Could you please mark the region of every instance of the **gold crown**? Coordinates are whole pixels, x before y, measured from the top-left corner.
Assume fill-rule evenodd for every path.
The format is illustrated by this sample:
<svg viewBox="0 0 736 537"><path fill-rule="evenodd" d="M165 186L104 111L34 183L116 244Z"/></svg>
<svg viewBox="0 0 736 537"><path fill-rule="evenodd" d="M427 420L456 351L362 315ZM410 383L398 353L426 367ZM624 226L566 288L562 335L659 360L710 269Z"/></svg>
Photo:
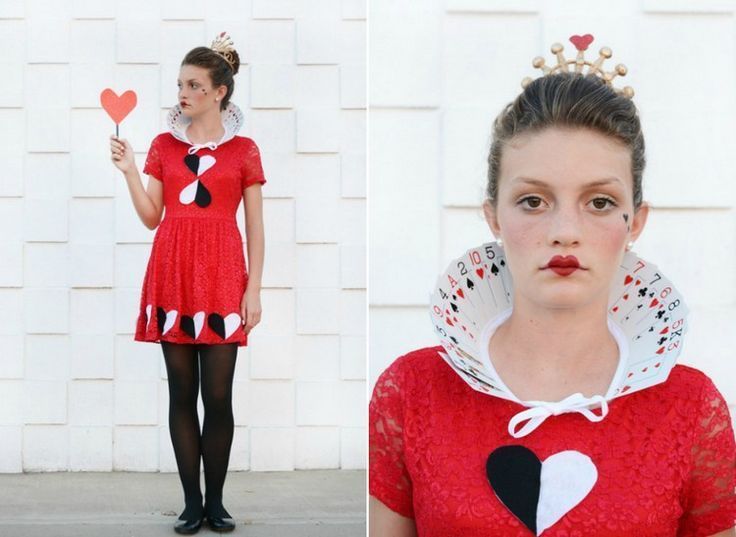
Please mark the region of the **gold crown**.
<svg viewBox="0 0 736 537"><path fill-rule="evenodd" d="M605 81L608 86L612 87L617 94L622 95L630 99L634 94L634 90L629 86L619 89L613 87L612 81L617 75L626 76L627 68L622 64L616 65L614 71L606 72L601 69L602 63L613 55L610 47L602 47L599 52L599 56L595 62L585 61L584 52L595 38L590 34L581 35L574 35L569 38L578 51L576 59L567 60L562 53L564 47L559 43L554 43L551 47L551 52L556 55L558 64L553 67L546 66L544 58L538 56L533 59L532 65L543 70L544 76L561 72L569 72L568 66L575 64L575 73L583 73L583 66L588 66L587 74L594 74ZM525 77L521 84L523 89L533 81L531 77Z"/></svg>
<svg viewBox="0 0 736 537"><path fill-rule="evenodd" d="M228 34L223 31L212 41L210 48L224 59L230 66L234 72L234 43Z"/></svg>

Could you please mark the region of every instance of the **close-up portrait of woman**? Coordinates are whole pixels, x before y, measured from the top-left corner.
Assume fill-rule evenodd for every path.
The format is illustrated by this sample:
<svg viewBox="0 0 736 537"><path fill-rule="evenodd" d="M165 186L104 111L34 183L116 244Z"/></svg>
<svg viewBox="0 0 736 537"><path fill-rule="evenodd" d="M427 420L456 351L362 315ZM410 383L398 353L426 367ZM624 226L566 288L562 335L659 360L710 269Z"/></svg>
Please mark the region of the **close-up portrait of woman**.
<svg viewBox="0 0 736 537"><path fill-rule="evenodd" d="M551 46L552 61L540 55L531 62L542 73L522 81L522 91L491 118L482 197L475 210L482 211L485 233L477 245L455 213L464 209L450 192L464 177L441 178L448 191L438 192L446 214L437 225L447 253L436 280L427 281L429 320L406 323L409 333L415 326L433 331L438 343L401 351L425 340L393 335L380 329L401 322L389 312L400 304L408 317L413 301L391 302L392 293L381 291L381 276L372 274L372 294L371 365L374 382L369 408L369 535L374 536L622 536L626 535L733 536L736 513L736 451L731 413L724 393L733 387L733 378L713 378L702 370L686 343L698 326L697 286L679 284L684 278L650 247L638 252L637 241L646 235L655 212L645 193L647 155L644 132L634 89L628 85L626 65L610 60L613 52L592 33L569 34ZM449 104L437 138L462 136L457 113ZM401 107L395 103L376 112L377 138ZM446 27L458 31L460 15L445 14ZM442 72L449 93L457 91L456 82ZM428 218L410 232L435 229ZM733 364L733 355L724 345L720 358ZM381 182L371 193L381 209ZM412 112L399 110L407 124ZM444 151L442 159L456 158L452 151ZM425 247L424 265L433 249ZM417 275L409 266L402 273Z"/></svg>

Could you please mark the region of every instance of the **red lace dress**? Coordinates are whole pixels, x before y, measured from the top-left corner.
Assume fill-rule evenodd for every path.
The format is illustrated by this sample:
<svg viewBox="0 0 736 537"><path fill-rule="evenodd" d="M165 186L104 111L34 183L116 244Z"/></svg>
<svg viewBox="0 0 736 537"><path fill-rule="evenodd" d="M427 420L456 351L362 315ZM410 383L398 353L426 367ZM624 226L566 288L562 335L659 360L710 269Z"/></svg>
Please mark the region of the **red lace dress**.
<svg viewBox="0 0 736 537"><path fill-rule="evenodd" d="M736 448L727 404L710 379L697 369L681 365L675 366L666 382L609 402L609 415L597 424L574 412L550 417L529 435L515 440L507 432L508 419L524 408L518 403L478 393L461 380L438 354L442 347L419 349L397 359L378 378L370 404L369 447L369 493L395 512L414 519L419 536L442 537L509 536L535 535L498 499L485 472L489 454L501 445L523 445L543 460L561 451L576 450L589 456L597 469L597 480L585 497L539 535L546 536L708 536L732 527L736 519Z"/></svg>
<svg viewBox="0 0 736 537"><path fill-rule="evenodd" d="M242 236L237 225L236 214L245 188L257 183L265 184L259 151L254 141L246 137L236 136L214 149L202 147L192 154L187 151L191 147L168 132L160 134L152 141L143 172L163 182L164 217L156 231L143 283L135 336L135 341L215 344L228 343L248 344L240 313L240 304L247 285L247 277Z"/></svg>

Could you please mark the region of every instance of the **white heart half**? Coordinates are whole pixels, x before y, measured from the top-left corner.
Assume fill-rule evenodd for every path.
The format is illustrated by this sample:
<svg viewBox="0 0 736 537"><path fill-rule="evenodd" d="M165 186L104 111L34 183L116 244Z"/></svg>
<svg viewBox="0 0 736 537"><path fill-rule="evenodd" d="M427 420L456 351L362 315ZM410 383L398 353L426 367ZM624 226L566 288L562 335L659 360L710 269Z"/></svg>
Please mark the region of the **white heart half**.
<svg viewBox="0 0 736 537"><path fill-rule="evenodd" d="M195 334L194 339L198 337L202 329L204 323L205 315L205 311L201 311L196 313L193 317L193 321L195 330Z"/></svg>
<svg viewBox="0 0 736 537"><path fill-rule="evenodd" d="M231 313L224 318L225 332L225 339L229 338L240 325L242 324L240 315L237 313Z"/></svg>
<svg viewBox="0 0 736 537"><path fill-rule="evenodd" d="M179 199L181 203L186 205L192 203L196 196L198 184L199 180L195 180L195 181L191 183L180 192Z"/></svg>
<svg viewBox="0 0 736 537"><path fill-rule="evenodd" d="M215 164L216 160L212 155L206 155L201 157L200 156L198 169L197 176L201 176L203 174Z"/></svg>
<svg viewBox="0 0 736 537"><path fill-rule="evenodd" d="M178 314L177 310L172 310L166 313L166 320L162 331L162 335L166 334L170 330L174 324Z"/></svg>
<svg viewBox="0 0 736 537"><path fill-rule="evenodd" d="M538 503L536 521L538 535L551 526L584 499L590 491L597 480L598 472L590 457L574 450L567 450L555 454L547 458L542 464L540 480L540 495Z"/></svg>
<svg viewBox="0 0 736 537"><path fill-rule="evenodd" d="M146 330L147 330L151 320L151 315L152 305L150 304L146 306L146 320L147 318L146 325Z"/></svg>

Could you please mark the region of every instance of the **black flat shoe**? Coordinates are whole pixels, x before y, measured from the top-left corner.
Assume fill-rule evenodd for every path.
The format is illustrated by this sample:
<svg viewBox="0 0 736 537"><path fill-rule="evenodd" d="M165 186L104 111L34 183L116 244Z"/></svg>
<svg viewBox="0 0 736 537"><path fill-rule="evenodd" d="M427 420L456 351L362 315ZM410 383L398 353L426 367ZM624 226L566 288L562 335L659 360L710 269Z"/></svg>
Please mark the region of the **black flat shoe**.
<svg viewBox="0 0 736 537"><path fill-rule="evenodd" d="M234 530L235 526L234 520L231 518L225 518L206 515L206 519L208 524L213 531L220 532L229 532Z"/></svg>
<svg viewBox="0 0 736 537"><path fill-rule="evenodd" d="M198 532L201 526L204 519L204 515L200 518L191 520L181 519L177 520L174 525L174 529L177 533L184 534L194 534Z"/></svg>

